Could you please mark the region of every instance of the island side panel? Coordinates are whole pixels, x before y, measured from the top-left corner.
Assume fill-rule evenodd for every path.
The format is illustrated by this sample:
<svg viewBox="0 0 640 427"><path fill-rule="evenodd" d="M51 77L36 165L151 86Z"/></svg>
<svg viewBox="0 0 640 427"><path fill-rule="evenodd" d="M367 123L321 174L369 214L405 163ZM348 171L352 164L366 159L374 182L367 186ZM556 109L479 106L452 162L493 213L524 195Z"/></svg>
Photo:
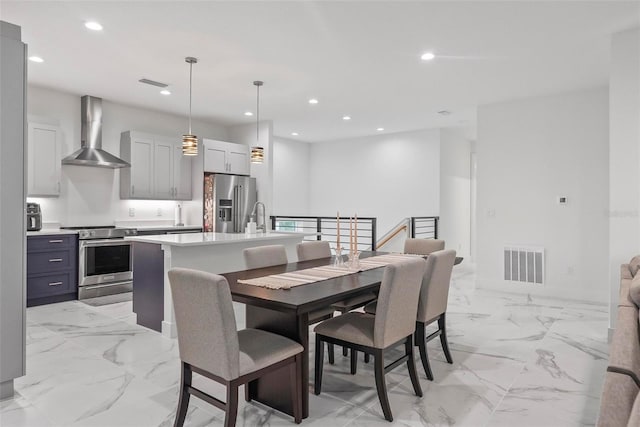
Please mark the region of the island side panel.
<svg viewBox="0 0 640 427"><path fill-rule="evenodd" d="M160 245L148 243L133 242L133 310L137 316L137 324L141 325L159 332L162 331L162 323L164 316L164 284L165 280L164 269L164 254Z"/></svg>

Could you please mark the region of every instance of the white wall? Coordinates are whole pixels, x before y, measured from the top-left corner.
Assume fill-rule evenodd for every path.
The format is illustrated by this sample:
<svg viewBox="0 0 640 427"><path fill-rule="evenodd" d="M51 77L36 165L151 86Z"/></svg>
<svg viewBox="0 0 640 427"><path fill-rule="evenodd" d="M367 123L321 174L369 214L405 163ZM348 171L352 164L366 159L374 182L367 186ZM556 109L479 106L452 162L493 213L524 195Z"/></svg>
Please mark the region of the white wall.
<svg viewBox="0 0 640 427"><path fill-rule="evenodd" d="M274 137L273 155L274 159L273 180L273 213L279 215L296 215L303 216L310 215L309 209L310 201L310 144L283 138Z"/></svg>
<svg viewBox="0 0 640 427"><path fill-rule="evenodd" d="M62 166L61 197L30 199L42 204L44 222L68 225L98 225L111 224L117 220L144 220L173 219L175 202L171 201L135 201L119 200L119 170L77 166ZM103 148L115 155L120 155L120 133L129 130L135 130L158 134L179 136L186 131L187 118L119 104L103 99ZM28 113L31 119L59 125L63 133L63 149L61 154L62 158L80 148L80 96L35 86L28 86ZM227 139L227 131L225 127L212 123L193 121L193 130L196 135L216 139ZM199 212L196 204L188 202L185 215L192 224L201 224L201 207ZM202 196L201 184L193 189L194 199ZM200 156L194 161L194 183L196 182L197 166L202 160ZM135 207L136 215L133 219L128 215L129 207ZM202 179L202 169L200 164L199 183ZM158 208L162 210L162 215L158 217Z"/></svg>
<svg viewBox="0 0 640 427"><path fill-rule="evenodd" d="M608 300L608 246L608 220L606 214L609 196L608 123L608 90L599 88L584 91L481 106L478 112L477 171L478 229L477 263L478 285L512 291L603 302ZM546 286L503 282L503 247L509 244L545 247ZM556 196L567 196L569 204L558 205Z"/></svg>
<svg viewBox="0 0 640 427"><path fill-rule="evenodd" d="M439 215L440 170L440 132L436 130L422 130L321 143L310 144L310 193L309 214L316 216L333 216L338 209L343 217L356 213L361 217L372 216L378 218L378 237L382 236L405 217Z"/></svg>
<svg viewBox="0 0 640 427"><path fill-rule="evenodd" d="M609 222L610 231L609 242L610 326L614 326L620 276L620 264L626 263L635 255L640 253L640 77L640 29L615 34L612 39L610 79L610 136L609 179L610 189Z"/></svg>
<svg viewBox="0 0 640 427"><path fill-rule="evenodd" d="M440 135L440 213L439 238L446 240L446 248L456 250L459 255L468 259L470 254L471 194L470 158L471 152L471 142L463 135L452 129L442 129Z"/></svg>

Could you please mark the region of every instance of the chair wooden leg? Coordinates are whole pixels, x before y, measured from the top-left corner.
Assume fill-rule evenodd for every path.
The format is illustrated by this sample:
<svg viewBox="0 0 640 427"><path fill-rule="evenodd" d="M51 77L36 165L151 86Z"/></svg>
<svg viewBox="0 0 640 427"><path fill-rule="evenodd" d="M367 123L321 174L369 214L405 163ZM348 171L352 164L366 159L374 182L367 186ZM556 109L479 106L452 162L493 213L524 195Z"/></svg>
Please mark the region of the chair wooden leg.
<svg viewBox="0 0 640 427"><path fill-rule="evenodd" d="M413 335L410 335L405 343L405 349L408 356L407 365L409 373L414 390L415 394L420 397L424 396L423 395L422 390L418 378L415 364L413 347Z"/></svg>
<svg viewBox="0 0 640 427"><path fill-rule="evenodd" d="M441 331L440 339L441 343L446 359L449 364L452 364L453 362L448 343L446 332L446 313L443 313L438 320L438 326Z"/></svg>
<svg viewBox="0 0 640 427"><path fill-rule="evenodd" d="M237 414L238 408L238 385L232 384L227 385L227 394L226 409L224 427L235 427L236 423Z"/></svg>
<svg viewBox="0 0 640 427"><path fill-rule="evenodd" d="M192 377L192 373L191 369L185 362L181 362L181 382L178 407L175 420L174 427L183 427L187 412L190 398L190 394L186 391L186 387L191 385Z"/></svg>
<svg viewBox="0 0 640 427"><path fill-rule="evenodd" d="M354 348L350 349L351 354L350 357L350 371L351 375L355 375L357 371L357 352Z"/></svg>
<svg viewBox="0 0 640 427"><path fill-rule="evenodd" d="M249 382L244 385L245 395L245 400L246 402L250 402L252 401L251 394L251 383L253 382Z"/></svg>
<svg viewBox="0 0 640 427"><path fill-rule="evenodd" d="M388 398L386 386L384 364L384 351L376 349L374 355L374 367L375 379L378 396L380 401L384 416L387 421L393 421L391 410Z"/></svg>
<svg viewBox="0 0 640 427"><path fill-rule="evenodd" d="M321 386L323 369L324 355L324 343L321 339L319 335L316 334L315 359L314 385L314 394L319 395L321 392Z"/></svg>
<svg viewBox="0 0 640 427"><path fill-rule="evenodd" d="M328 358L329 364L332 364L332 366L335 362L335 358L334 345L331 343L327 343L328 353Z"/></svg>
<svg viewBox="0 0 640 427"><path fill-rule="evenodd" d="M302 397L301 374L302 358L301 354L295 355L295 363L290 365L290 377L293 412L294 420L296 424L300 424L302 420Z"/></svg>
<svg viewBox="0 0 640 427"><path fill-rule="evenodd" d="M422 363L427 379L433 381L433 374L430 367L427 351L426 345L425 328L425 324L421 322L416 322L416 333L415 333L417 344L419 350Z"/></svg>

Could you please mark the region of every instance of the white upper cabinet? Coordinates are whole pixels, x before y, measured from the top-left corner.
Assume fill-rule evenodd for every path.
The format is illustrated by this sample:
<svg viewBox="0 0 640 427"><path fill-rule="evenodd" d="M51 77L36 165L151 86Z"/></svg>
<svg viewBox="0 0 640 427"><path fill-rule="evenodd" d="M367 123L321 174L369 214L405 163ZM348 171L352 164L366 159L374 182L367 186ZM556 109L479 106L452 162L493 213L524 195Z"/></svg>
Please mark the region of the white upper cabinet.
<svg viewBox="0 0 640 427"><path fill-rule="evenodd" d="M181 144L174 147L173 156L174 156L173 167L174 198L178 200L192 200L192 157L182 155L182 148Z"/></svg>
<svg viewBox="0 0 640 427"><path fill-rule="evenodd" d="M130 141L127 145L130 155L122 157L131 164L131 168L125 168L121 169L121 197L122 199L123 184L127 181L127 190L128 198L153 198L154 194L153 170L154 154L154 143L153 138L147 138L137 135L133 135ZM122 179L125 174L129 176L129 179ZM124 152L122 146L121 148L121 156Z"/></svg>
<svg viewBox="0 0 640 427"><path fill-rule="evenodd" d="M228 151L229 173L239 175L250 175L250 147L238 144L230 144L235 147L230 147L229 151Z"/></svg>
<svg viewBox="0 0 640 427"><path fill-rule="evenodd" d="M174 180L173 171L175 144L162 138L156 138L154 148L154 190L155 198L160 199L174 199Z"/></svg>
<svg viewBox="0 0 640 427"><path fill-rule="evenodd" d="M244 145L215 140L203 139L204 151L204 171L209 172L242 175L250 175L250 170L249 162L250 156L250 148Z"/></svg>
<svg viewBox="0 0 640 427"><path fill-rule="evenodd" d="M28 122L28 196L59 196L60 192L61 161L60 155L62 140L62 135L61 131L58 127L50 125Z"/></svg>
<svg viewBox="0 0 640 427"><path fill-rule="evenodd" d="M179 137L170 137L131 131L121 133L121 157L131 164L131 168L122 168L120 178L120 199L188 200L192 197L191 157L182 155L181 141Z"/></svg>

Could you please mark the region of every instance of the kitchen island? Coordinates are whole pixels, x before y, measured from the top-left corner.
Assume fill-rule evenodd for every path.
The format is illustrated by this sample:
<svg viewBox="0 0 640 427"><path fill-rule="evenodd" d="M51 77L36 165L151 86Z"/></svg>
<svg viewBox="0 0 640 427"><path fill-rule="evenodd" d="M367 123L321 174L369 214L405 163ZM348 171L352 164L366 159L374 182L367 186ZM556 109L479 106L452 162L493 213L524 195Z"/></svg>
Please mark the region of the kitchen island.
<svg viewBox="0 0 640 427"><path fill-rule="evenodd" d="M219 274L242 270L245 266L242 252L246 248L269 245L284 245L290 260L296 260L296 244L302 241L305 236L315 236L317 233L296 233L272 232L251 234L233 233L195 233L129 237L125 239L133 242L133 311L137 314L137 324L156 330L168 337L176 337L175 317L167 273L172 268L177 267L190 268Z"/></svg>

